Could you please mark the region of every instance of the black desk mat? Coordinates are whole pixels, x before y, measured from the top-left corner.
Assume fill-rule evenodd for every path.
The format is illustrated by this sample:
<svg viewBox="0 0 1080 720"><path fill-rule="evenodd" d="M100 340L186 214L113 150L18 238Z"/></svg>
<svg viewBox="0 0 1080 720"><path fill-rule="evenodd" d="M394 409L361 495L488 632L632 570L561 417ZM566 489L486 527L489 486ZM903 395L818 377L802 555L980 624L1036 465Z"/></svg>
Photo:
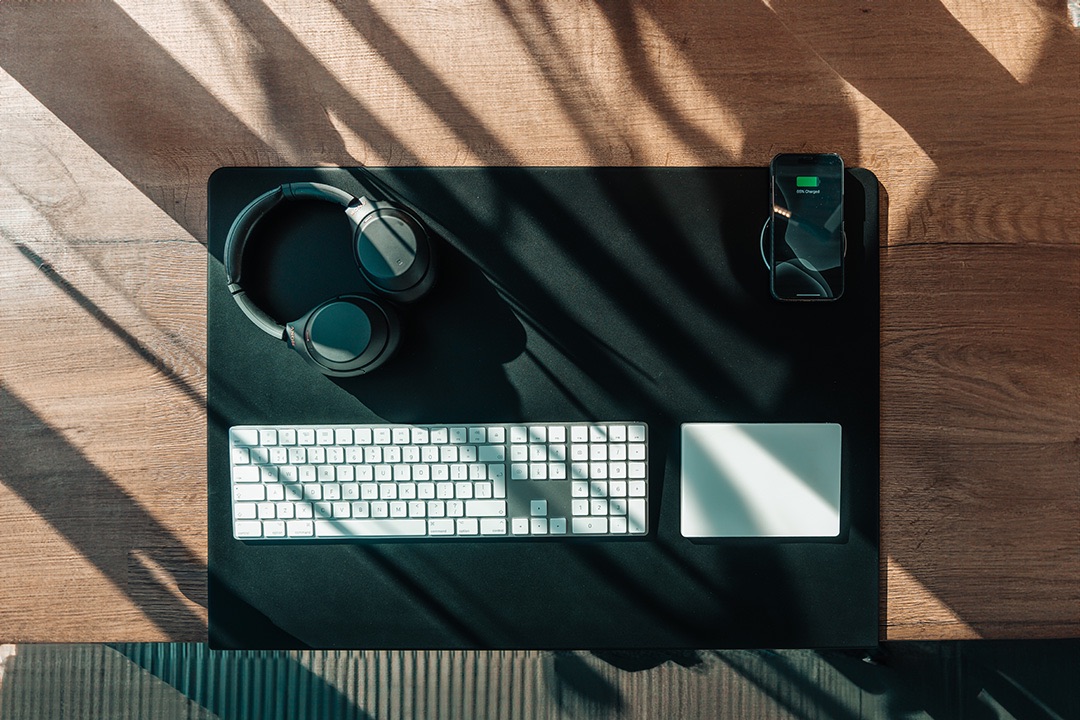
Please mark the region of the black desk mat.
<svg viewBox="0 0 1080 720"><path fill-rule="evenodd" d="M847 288L834 303L783 304L771 300L758 238L767 212L767 170L763 168L225 168L214 173L208 185L208 441L210 644L217 648L655 648L871 646L878 641L879 320L877 179L866 170L850 169L846 175ZM238 542L231 537L226 430L232 424L383 422L428 423L642 419L650 425L650 534L642 539L591 542L507 540L268 545ZM440 279L430 295L404 312L405 337L396 360L369 376L343 380L325 378L246 320L227 293L221 261L224 240L234 216L254 197L282 183L304 180L332 183L354 194L403 201L418 211L440 242ZM693 544L679 533L679 425L687 421L834 422L843 425L842 534L839 541L733 540ZM293 319L328 297L365 287L352 260L347 219L330 203L298 201L277 207L256 230L262 252L245 260L245 289L280 320Z"/></svg>

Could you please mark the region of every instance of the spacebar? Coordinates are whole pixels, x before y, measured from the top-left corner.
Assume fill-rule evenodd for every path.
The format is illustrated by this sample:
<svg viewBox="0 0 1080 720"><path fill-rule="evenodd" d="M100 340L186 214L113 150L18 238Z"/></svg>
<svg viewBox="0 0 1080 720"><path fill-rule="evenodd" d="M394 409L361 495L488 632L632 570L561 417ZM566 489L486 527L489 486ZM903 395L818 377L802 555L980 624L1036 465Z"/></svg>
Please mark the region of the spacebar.
<svg viewBox="0 0 1080 720"><path fill-rule="evenodd" d="M319 520L315 521L315 536L321 538L344 537L371 537L426 536L427 521L423 519L411 519L388 518L384 519L363 519Z"/></svg>

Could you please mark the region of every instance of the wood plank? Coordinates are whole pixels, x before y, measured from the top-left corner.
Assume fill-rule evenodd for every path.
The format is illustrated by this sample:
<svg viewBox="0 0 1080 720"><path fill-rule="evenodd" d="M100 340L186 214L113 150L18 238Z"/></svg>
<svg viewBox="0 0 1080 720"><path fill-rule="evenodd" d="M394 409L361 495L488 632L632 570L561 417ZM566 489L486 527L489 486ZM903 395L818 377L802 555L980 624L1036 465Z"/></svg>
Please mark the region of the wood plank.
<svg viewBox="0 0 1080 720"><path fill-rule="evenodd" d="M1035 251L1015 246L917 246L888 247L883 255L881 426L882 430L881 553L907 572L889 574L885 636L898 639L941 633L951 637L1073 636L1080 632L1077 539L1080 535L1080 399L1076 378L1080 358L1080 247L1044 246ZM931 617L921 595L925 589L945 609Z"/></svg>

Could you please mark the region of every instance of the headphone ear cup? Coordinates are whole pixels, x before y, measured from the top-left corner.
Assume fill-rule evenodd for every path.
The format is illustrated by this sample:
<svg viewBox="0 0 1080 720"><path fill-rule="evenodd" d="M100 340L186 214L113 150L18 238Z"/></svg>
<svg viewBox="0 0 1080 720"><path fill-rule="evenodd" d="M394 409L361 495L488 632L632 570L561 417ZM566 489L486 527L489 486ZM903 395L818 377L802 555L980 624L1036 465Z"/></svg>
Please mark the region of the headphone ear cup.
<svg viewBox="0 0 1080 720"><path fill-rule="evenodd" d="M365 374L378 368L391 358L400 343L401 327L397 313L389 304L372 297L361 295L343 295L324 302L296 321L286 325L285 338L287 343L307 361L324 374L336 377L351 377Z"/></svg>
<svg viewBox="0 0 1080 720"><path fill-rule="evenodd" d="M405 208L389 202L371 203L371 211L361 217L356 224L354 235L354 257L361 273L369 284L379 292L399 302L413 302L427 293L435 281L435 251L428 233L420 220Z"/></svg>

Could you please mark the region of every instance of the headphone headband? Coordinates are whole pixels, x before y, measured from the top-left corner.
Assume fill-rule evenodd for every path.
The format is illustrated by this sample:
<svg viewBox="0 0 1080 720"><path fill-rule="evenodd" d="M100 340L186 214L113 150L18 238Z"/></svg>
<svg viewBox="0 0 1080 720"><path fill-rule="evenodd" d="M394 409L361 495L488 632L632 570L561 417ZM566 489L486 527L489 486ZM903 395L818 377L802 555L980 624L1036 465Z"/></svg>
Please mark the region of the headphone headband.
<svg viewBox="0 0 1080 720"><path fill-rule="evenodd" d="M229 290L239 307L252 322L266 333L278 338L284 338L285 327L255 305L247 296L240 284L243 255L252 231L259 221L283 200L308 199L328 201L347 208L362 203L360 199L338 188L326 184L310 182L295 182L282 185L264 193L253 200L237 215L228 232L223 253L225 271Z"/></svg>

